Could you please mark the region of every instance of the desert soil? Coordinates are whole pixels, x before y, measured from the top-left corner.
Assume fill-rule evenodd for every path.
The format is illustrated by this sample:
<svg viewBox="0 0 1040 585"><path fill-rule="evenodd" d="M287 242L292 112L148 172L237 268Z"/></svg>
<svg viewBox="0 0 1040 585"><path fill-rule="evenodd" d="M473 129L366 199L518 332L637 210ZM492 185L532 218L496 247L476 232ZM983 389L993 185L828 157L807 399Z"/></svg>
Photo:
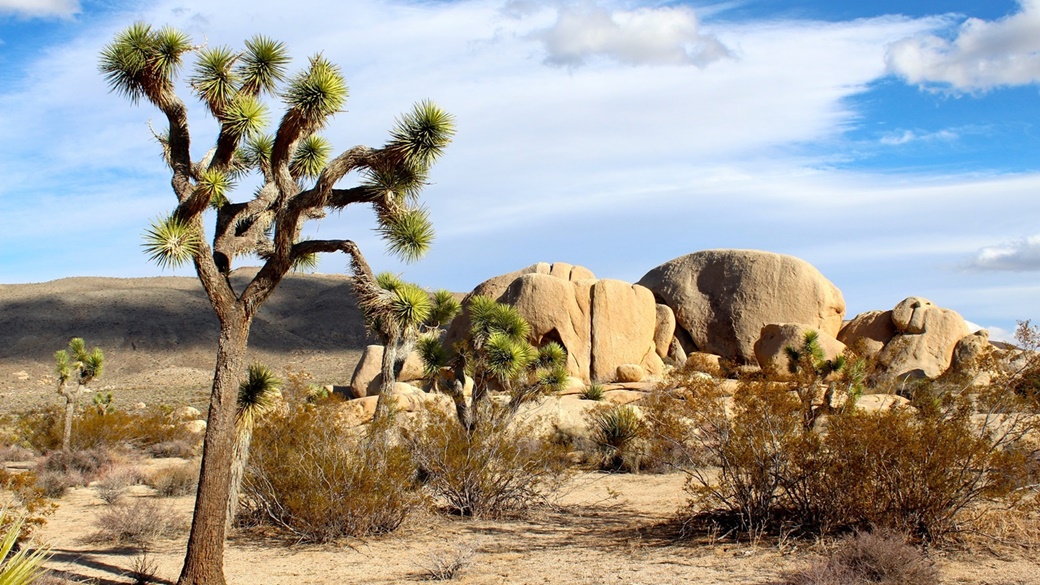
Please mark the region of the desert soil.
<svg viewBox="0 0 1040 585"><path fill-rule="evenodd" d="M229 585L278 585L364 583L374 585L424 581L424 569L434 566L434 559L450 559L469 552L472 556L457 583L478 585L505 584L776 584L785 572L804 567L824 551L824 545L802 542L677 541L673 516L683 503L683 475L611 475L585 472L572 481L555 509L538 512L523 520L486 521L431 514L410 521L396 534L323 546L296 545L281 538L244 533L235 534L228 542L225 567ZM127 574L139 553L139 549L91 544L86 537L95 531L95 517L106 505L90 487L71 490L39 535L56 553L49 566L70 579L106 585L132 582ZM1040 561L1028 554L932 552L945 583L999 585L1040 584ZM147 553L157 567L159 583L173 583L178 575L186 541L186 531L179 538L157 542ZM192 511L192 497L167 499L175 511L187 519ZM125 497L154 497L149 488L138 487Z"/></svg>

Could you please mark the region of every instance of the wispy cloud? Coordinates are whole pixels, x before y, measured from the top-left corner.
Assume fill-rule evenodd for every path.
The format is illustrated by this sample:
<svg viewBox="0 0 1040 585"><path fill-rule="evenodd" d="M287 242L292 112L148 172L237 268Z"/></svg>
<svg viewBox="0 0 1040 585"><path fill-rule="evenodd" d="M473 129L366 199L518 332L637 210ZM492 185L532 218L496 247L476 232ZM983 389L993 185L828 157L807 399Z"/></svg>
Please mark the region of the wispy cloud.
<svg viewBox="0 0 1040 585"><path fill-rule="evenodd" d="M0 0L0 14L13 14L19 17L32 18L69 18L80 12L80 5L79 0Z"/></svg>
<svg viewBox="0 0 1040 585"><path fill-rule="evenodd" d="M993 246L984 247L964 266L970 270L989 271L1012 271L1016 272L1033 271L1040 271L1040 234L1030 236Z"/></svg>
<svg viewBox="0 0 1040 585"><path fill-rule="evenodd" d="M920 34L897 41L888 47L887 60L890 70L910 83L949 89L960 92L984 91L1001 86L1025 85L1040 82L1040 0L1019 0L1021 11L993 22L970 17L954 27L948 26L940 33Z"/></svg>
<svg viewBox="0 0 1040 585"><path fill-rule="evenodd" d="M546 52L545 62L555 65L579 66L594 58L603 58L627 65L693 65L702 66L733 55L714 35L703 33L694 10L686 6L611 10L590 1L559 7L556 22L549 27L538 31L532 35L543 42Z"/></svg>
<svg viewBox="0 0 1040 585"><path fill-rule="evenodd" d="M904 131L886 134L878 141L885 146L897 146L915 142L948 141L958 140L959 134L951 130L943 130L935 132L925 132L909 130L902 130Z"/></svg>

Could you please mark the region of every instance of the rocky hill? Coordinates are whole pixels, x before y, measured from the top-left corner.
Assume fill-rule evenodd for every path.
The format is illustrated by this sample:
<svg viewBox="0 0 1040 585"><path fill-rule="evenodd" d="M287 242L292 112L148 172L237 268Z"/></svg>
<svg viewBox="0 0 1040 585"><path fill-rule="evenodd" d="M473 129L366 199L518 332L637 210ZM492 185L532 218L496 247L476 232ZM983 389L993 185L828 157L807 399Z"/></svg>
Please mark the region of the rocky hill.
<svg viewBox="0 0 1040 585"><path fill-rule="evenodd" d="M15 410L55 401L52 353L65 347L72 336L84 337L89 347L100 346L106 353L105 375L92 386L114 392L117 404L176 402L205 403L215 357L218 323L197 279L191 277L119 278L82 277L36 284L0 285L0 409ZM351 295L350 279L340 275L300 275L287 277L255 318L250 339L250 359L260 359L284 375L288 371L305 372L321 383L348 383L361 351L368 342L360 314ZM240 269L232 279L240 289L252 275L249 269Z"/></svg>

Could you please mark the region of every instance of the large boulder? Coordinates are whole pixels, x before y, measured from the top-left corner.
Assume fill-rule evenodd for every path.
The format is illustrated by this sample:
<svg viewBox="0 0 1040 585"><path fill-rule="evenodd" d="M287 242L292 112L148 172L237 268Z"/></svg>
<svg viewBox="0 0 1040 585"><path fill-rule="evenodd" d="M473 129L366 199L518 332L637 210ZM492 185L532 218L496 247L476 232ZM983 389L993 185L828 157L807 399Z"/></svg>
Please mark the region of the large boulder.
<svg viewBox="0 0 1040 585"><path fill-rule="evenodd" d="M837 340L856 351L861 357L872 357L877 355L889 341L896 336L898 332L893 321L893 311L869 311L858 315L845 325L838 334Z"/></svg>
<svg viewBox="0 0 1040 585"><path fill-rule="evenodd" d="M795 257L761 251L743 250L708 250L676 258L649 271L638 283L650 289L659 300L673 309L678 326L676 334L690 345L685 351L703 351L744 363L755 363L754 345L764 326L771 323L803 323L833 337L839 333L845 311L845 304L841 292L812 265Z"/></svg>
<svg viewBox="0 0 1040 585"><path fill-rule="evenodd" d="M761 335L754 345L755 355L762 370L772 377L783 379L791 377L789 366L790 361L785 348L792 347L800 350L803 346L806 333L810 331L816 331L818 335L818 344L824 355L825 359L832 360L843 354L846 346L826 333L818 331L814 328L803 324L769 324L762 328Z"/></svg>
<svg viewBox="0 0 1040 585"><path fill-rule="evenodd" d="M515 307L531 326L529 341L539 347L553 340L561 344L568 353L568 373L584 382L606 382L615 380L618 366L624 364L638 364L652 377L663 373L664 364L658 352L656 336L668 325L659 323L659 311L653 294L644 287L616 280L597 280L591 272L582 267L560 262L551 264L540 263L519 271L495 277L477 286L463 303L464 307L474 295L482 295ZM465 310L449 327L446 341L449 345L463 338L470 326L469 314Z"/></svg>
<svg viewBox="0 0 1040 585"><path fill-rule="evenodd" d="M892 378L937 378L950 367L956 345L963 338L971 333L964 319L955 311L939 307L926 299L918 297L909 297L897 305L892 312L892 320L898 334L891 339L878 354L878 359L886 368L886 376Z"/></svg>
<svg viewBox="0 0 1040 585"><path fill-rule="evenodd" d="M567 366L570 373L587 378L590 370L591 352L590 322L578 301L575 287L571 282L547 273L530 273L517 276L496 300L514 306L531 326L529 341L539 347L553 340L559 343L567 350L568 360Z"/></svg>
<svg viewBox="0 0 1040 585"><path fill-rule="evenodd" d="M382 345L370 345L365 348L361 358L356 366L349 386L352 397L356 398L377 395L382 384L381 366L384 348ZM398 375L397 382L408 382L423 379L423 365L422 358L415 352L411 352L406 358Z"/></svg>
<svg viewBox="0 0 1040 585"><path fill-rule="evenodd" d="M656 351L655 334L657 319L656 303L652 293L644 287L617 280L601 279L592 286L591 305L591 348L590 377L596 381L609 381L614 379L619 367L623 364L640 364L652 376L659 376L663 370L663 361Z"/></svg>

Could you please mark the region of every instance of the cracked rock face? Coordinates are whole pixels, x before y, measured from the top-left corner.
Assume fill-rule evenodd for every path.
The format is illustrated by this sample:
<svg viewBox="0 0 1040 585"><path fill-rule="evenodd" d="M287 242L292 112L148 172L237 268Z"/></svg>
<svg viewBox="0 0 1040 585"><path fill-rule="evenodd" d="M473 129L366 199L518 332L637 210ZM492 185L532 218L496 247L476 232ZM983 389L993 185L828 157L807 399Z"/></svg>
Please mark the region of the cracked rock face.
<svg viewBox="0 0 1040 585"><path fill-rule="evenodd" d="M840 290L809 263L791 256L752 250L707 250L676 258L649 271L638 283L652 290L658 301L672 308L677 323L676 335L683 343L686 352L701 351L721 356L742 363L756 364L754 348L764 326L777 323L800 323L833 337L838 335L845 312L845 303Z"/></svg>
<svg viewBox="0 0 1040 585"><path fill-rule="evenodd" d="M539 346L554 340L568 351L568 373L585 381L610 382L616 378L618 365L635 364L642 367L649 376L659 376L663 370L663 361L658 354L655 334L659 333L659 312L653 294L644 287L621 281L595 278L592 272L582 267L564 263L540 263L521 270L492 278L477 286L470 295L483 295L515 307L531 326L530 342ZM448 342L462 338L469 325L468 316L464 313L449 327Z"/></svg>

